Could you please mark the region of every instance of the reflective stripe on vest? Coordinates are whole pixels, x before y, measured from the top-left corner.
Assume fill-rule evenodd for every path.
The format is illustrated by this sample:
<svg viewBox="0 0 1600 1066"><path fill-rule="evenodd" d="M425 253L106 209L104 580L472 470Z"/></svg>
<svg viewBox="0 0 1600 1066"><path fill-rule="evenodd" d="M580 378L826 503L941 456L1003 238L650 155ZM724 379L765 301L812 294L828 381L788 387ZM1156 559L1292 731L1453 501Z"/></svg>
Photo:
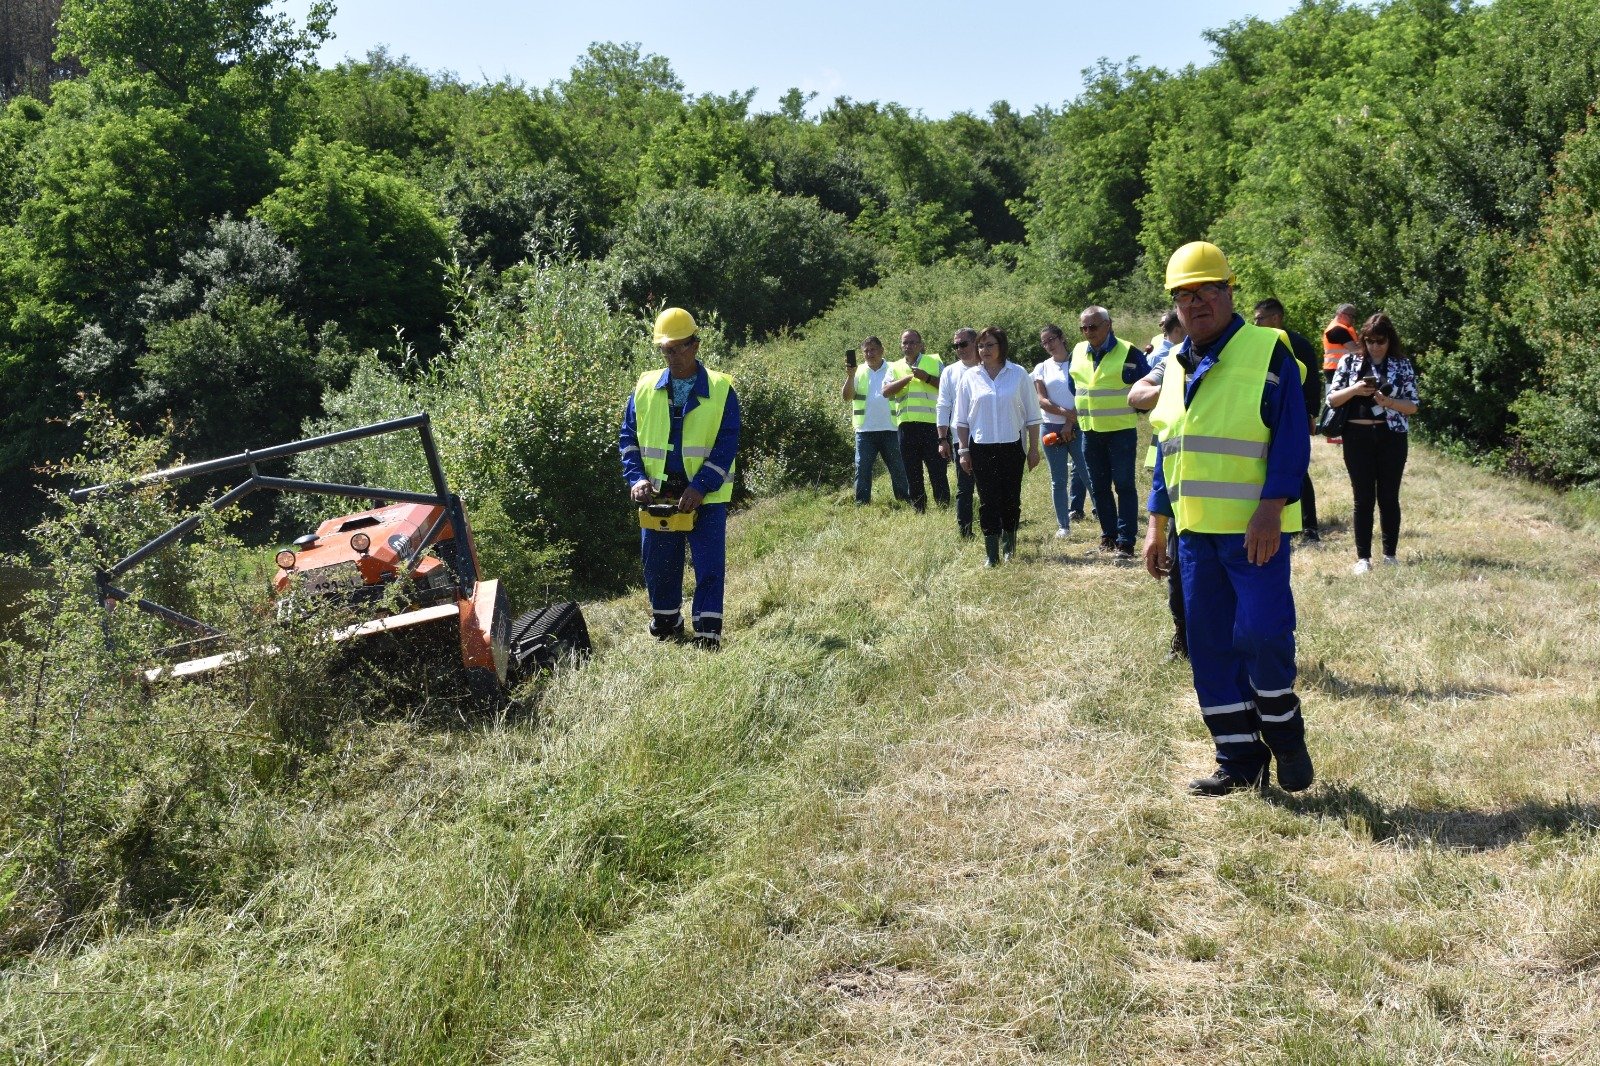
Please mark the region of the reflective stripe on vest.
<svg viewBox="0 0 1600 1066"><path fill-rule="evenodd" d="M1123 366L1132 354L1129 342L1119 340L1117 345L1103 356L1096 367L1087 341L1076 344L1070 364L1070 372L1073 378L1079 428L1090 431L1105 432L1138 427L1138 413L1126 402L1131 386L1123 382Z"/></svg>
<svg viewBox="0 0 1600 1066"><path fill-rule="evenodd" d="M647 475L658 490L666 477L666 462L671 446L670 386L656 388L662 372L658 370L641 374L634 391L635 418L642 462ZM702 399L684 416L682 430L682 459L687 477L692 480L710 456L720 429L732 383L728 375L707 369L710 396ZM731 501L735 463L726 472L714 464L709 465L724 478L722 484L704 498L704 503L723 503Z"/></svg>
<svg viewBox="0 0 1600 1066"><path fill-rule="evenodd" d="M1342 355L1357 351L1358 347L1354 341L1335 343L1330 338L1331 331L1338 326L1342 328L1353 337L1357 334L1357 328L1336 317L1325 327L1323 334L1324 348L1323 371L1336 371Z"/></svg>
<svg viewBox="0 0 1600 1066"><path fill-rule="evenodd" d="M1198 389L1195 408L1185 407L1186 374L1168 373L1152 418L1152 427L1161 426L1160 462L1179 531L1208 533L1244 533L1258 506L1265 479L1270 436L1261 416L1262 391L1271 377L1267 368L1282 336L1275 330L1245 325L1232 337ZM1300 503L1285 507L1281 524L1284 533L1301 530ZM1291 358L1287 365L1300 366Z"/></svg>
<svg viewBox="0 0 1600 1066"><path fill-rule="evenodd" d="M855 430L861 431L866 415L867 398L870 391L870 380L873 370L863 362L857 369L854 385L855 395L852 404L852 419ZM897 401L889 399L891 421L896 427L899 422ZM894 378L893 365L883 364L888 367L883 379L886 383Z"/></svg>
<svg viewBox="0 0 1600 1066"><path fill-rule="evenodd" d="M915 378L895 397L893 411L897 424L916 423L933 424L936 420L937 384L930 386ZM933 377L937 383L942 370L942 364L936 356L925 353L917 360L917 368ZM893 380L910 375L911 368L907 360L901 359L892 364L888 379Z"/></svg>

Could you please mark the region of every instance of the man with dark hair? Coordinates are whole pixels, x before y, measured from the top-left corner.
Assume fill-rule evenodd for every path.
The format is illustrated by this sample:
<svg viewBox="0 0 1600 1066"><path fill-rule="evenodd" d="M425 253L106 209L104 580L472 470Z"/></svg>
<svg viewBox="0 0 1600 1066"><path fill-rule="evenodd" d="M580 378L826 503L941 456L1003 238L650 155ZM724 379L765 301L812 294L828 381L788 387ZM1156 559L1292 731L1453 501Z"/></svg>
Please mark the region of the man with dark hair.
<svg viewBox="0 0 1600 1066"><path fill-rule="evenodd" d="M910 499L910 492L901 452L893 402L882 393L890 377L890 367L883 357L883 344L877 336L870 336L863 341L861 350L865 361L859 366L849 366L841 393L842 399L852 404L852 420L856 437L854 490L856 503L865 504L871 502L873 471L876 459L881 456L890 476L893 495L898 499Z"/></svg>
<svg viewBox="0 0 1600 1066"><path fill-rule="evenodd" d="M1302 366L1303 393L1309 428L1313 433L1322 403L1323 380L1317 373L1315 349L1307 338L1285 327L1285 308L1277 298L1269 297L1255 304L1253 319L1256 326L1279 330L1287 336L1293 353ZM1302 522L1303 526L1302 541L1312 543L1320 542L1320 536L1314 489L1308 468L1301 490Z"/></svg>
<svg viewBox="0 0 1600 1066"><path fill-rule="evenodd" d="M1359 353L1359 312L1355 305L1346 303L1337 307L1333 318L1325 328L1323 334L1323 377L1325 382L1330 384L1344 354ZM1326 437L1328 444L1341 444L1343 439L1336 437Z"/></svg>
<svg viewBox="0 0 1600 1066"><path fill-rule="evenodd" d="M944 367L941 374L936 407L936 426L941 457L947 460L954 458L952 422L955 402L963 376L979 365L977 346L977 331L968 326L954 331L951 345L958 358ZM960 536L966 538L974 537L973 522L975 482L971 475L957 463L955 508Z"/></svg>

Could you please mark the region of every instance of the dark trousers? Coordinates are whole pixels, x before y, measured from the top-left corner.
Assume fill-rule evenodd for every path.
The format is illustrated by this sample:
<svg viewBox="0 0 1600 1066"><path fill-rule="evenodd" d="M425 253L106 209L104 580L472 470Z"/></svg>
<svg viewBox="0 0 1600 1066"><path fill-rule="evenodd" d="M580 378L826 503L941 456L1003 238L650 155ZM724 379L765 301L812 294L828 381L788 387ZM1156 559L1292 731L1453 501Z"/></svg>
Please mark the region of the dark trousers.
<svg viewBox="0 0 1600 1066"><path fill-rule="evenodd" d="M1085 431L1083 435L1090 482L1089 489L1092 495L1103 538L1112 538L1118 545L1132 547L1137 531L1139 502L1135 493L1135 466L1137 446L1137 428L1109 431Z"/></svg>
<svg viewBox="0 0 1600 1066"><path fill-rule="evenodd" d="M710 635L722 632L725 565L727 504L701 504L697 511L694 528L687 532L641 529L641 555L645 582L653 614L652 631L665 632L676 627L681 619L685 547L691 557L696 580L692 603L692 624L695 632Z"/></svg>
<svg viewBox="0 0 1600 1066"><path fill-rule="evenodd" d="M1166 544L1170 569L1168 580L1168 605L1174 624L1177 643L1187 650L1183 581L1181 568L1178 564L1178 547L1177 524L1175 520L1169 520L1168 525L1167 540Z"/></svg>
<svg viewBox="0 0 1600 1066"><path fill-rule="evenodd" d="M950 504L950 493L946 471L947 461L939 455L937 430L933 423L907 423L898 426L902 456L909 486L911 500L918 511L926 509L926 498L923 474L925 466L934 501L942 505Z"/></svg>
<svg viewBox="0 0 1600 1066"><path fill-rule="evenodd" d="M973 500L975 488L974 476L966 472L958 461L956 465L956 483L955 506L959 532L963 534L971 534L974 518ZM956 441L952 437L952 448Z"/></svg>
<svg viewBox="0 0 1600 1066"><path fill-rule="evenodd" d="M1004 532L1014 532L1020 523L1020 497L1026 457L1021 441L1001 444L971 444L973 475L980 503L979 520L985 536L997 536Z"/></svg>
<svg viewBox="0 0 1600 1066"><path fill-rule="evenodd" d="M1245 554L1243 534L1181 533L1177 566L1181 568L1187 614L1196 624L1187 628L1186 636L1195 688L1206 726L1213 737L1219 763L1234 777L1248 780L1257 777L1274 751L1282 756L1304 744L1304 723L1297 694L1294 632L1296 620L1290 581L1290 538L1283 534L1277 554L1265 565L1252 564Z"/></svg>
<svg viewBox="0 0 1600 1066"><path fill-rule="evenodd" d="M1377 426L1347 424L1344 433L1344 460L1351 482L1353 497L1353 530L1358 558L1371 559L1373 518L1375 503L1380 517L1383 554L1391 557L1396 552L1401 522L1399 492L1408 452L1408 434Z"/></svg>
<svg viewBox="0 0 1600 1066"><path fill-rule="evenodd" d="M1300 499L1302 510L1302 529L1307 530L1318 530L1319 524L1317 516L1315 490L1308 470L1303 480Z"/></svg>

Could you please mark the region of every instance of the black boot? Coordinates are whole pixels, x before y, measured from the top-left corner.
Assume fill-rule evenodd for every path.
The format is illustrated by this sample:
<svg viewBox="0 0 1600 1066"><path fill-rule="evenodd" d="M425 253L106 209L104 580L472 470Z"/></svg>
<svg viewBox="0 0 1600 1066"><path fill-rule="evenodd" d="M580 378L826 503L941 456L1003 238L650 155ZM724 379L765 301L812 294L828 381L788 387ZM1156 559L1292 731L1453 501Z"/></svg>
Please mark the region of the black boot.
<svg viewBox="0 0 1600 1066"><path fill-rule="evenodd" d="M1013 560L1016 546L1016 530L1007 530L1002 532L1000 540L1003 560L1009 562Z"/></svg>
<svg viewBox="0 0 1600 1066"><path fill-rule="evenodd" d="M986 554L986 567L997 567L1000 562L1000 537L996 535L990 535L986 534L984 538Z"/></svg>

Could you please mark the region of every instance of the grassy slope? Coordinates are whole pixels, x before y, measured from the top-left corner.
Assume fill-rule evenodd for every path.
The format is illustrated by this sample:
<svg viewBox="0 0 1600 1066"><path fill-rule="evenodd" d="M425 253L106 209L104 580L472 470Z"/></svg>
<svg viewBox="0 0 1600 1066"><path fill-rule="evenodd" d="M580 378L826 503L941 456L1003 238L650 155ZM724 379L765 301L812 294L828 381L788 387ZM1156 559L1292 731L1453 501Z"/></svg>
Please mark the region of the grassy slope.
<svg viewBox="0 0 1600 1066"><path fill-rule="evenodd" d="M1158 584L1087 553L1088 529L1063 546L1050 539L1045 471L1029 476L1020 564L984 573L979 548L954 542L947 517L850 507L841 496L792 496L763 504L739 520L732 545L728 648L715 658L641 639L641 596L589 608L602 654L549 693L541 723L432 735L398 723L373 728L357 767L283 832L294 847L278 877L230 911L203 910L8 974L0 988L0 1048L13 1055L195 1060L844 1061L1584 1062L1600 1057L1596 967L1600 962L1600 539L1548 495L1416 452L1406 487L1405 568L1351 579L1347 491L1333 448L1315 446L1328 542L1296 559L1303 687L1322 782L1304 798L1189 800L1180 783L1209 762L1184 668L1161 661L1168 629Z"/></svg>

